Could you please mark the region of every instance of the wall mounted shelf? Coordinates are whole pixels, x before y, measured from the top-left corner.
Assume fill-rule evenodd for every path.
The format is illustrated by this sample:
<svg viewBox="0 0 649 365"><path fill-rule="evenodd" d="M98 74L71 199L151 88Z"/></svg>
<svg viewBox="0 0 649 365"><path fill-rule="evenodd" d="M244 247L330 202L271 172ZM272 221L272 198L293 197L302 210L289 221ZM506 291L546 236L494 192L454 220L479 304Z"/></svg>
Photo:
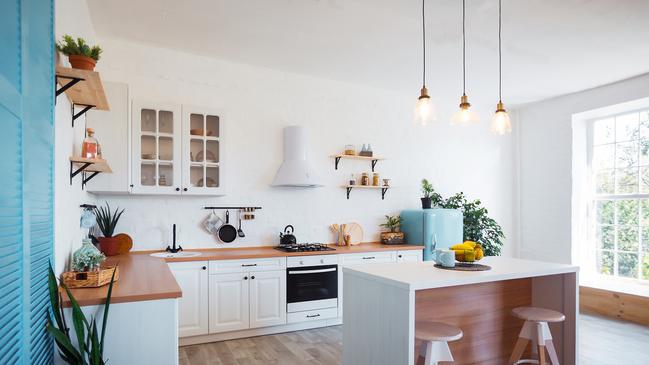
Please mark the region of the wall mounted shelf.
<svg viewBox="0 0 649 365"><path fill-rule="evenodd" d="M345 185L341 187L346 188L347 198L349 201L351 191L355 188L364 189L368 189L381 190L381 194L382 200L384 200L386 191L392 187L388 186L377 186L357 185Z"/></svg>
<svg viewBox="0 0 649 365"><path fill-rule="evenodd" d="M339 154L337 155L330 156L330 157L335 159L335 167L336 171L338 169L338 165L341 159L362 160L369 161L371 162L372 172L374 172L375 166L378 161L386 159L381 157L371 156L347 155L343 154Z"/></svg>
<svg viewBox="0 0 649 365"><path fill-rule="evenodd" d="M85 187L86 183L100 173L112 173L112 171L106 160L102 159L93 159L77 157L70 157L70 185L74 177L80 173L83 173L82 184L82 188ZM91 173L87 176L86 173Z"/></svg>
<svg viewBox="0 0 649 365"><path fill-rule="evenodd" d="M109 106L99 74L94 71L90 71L57 66L55 81L61 87L56 89L56 97L62 93L66 94L71 103L72 113L72 126L74 126L74 121L92 108L99 110L109 110ZM82 107L80 111L75 113L75 107Z"/></svg>

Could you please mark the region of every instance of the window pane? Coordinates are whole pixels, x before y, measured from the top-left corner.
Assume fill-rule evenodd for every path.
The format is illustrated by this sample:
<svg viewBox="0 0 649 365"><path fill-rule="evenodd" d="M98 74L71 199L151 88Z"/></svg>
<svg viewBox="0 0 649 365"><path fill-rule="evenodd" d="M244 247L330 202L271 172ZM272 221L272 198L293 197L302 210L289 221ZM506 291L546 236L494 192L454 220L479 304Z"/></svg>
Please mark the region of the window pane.
<svg viewBox="0 0 649 365"><path fill-rule="evenodd" d="M610 251L598 251L597 256L597 272L602 274L609 275L613 275L614 271L614 254Z"/></svg>
<svg viewBox="0 0 649 365"><path fill-rule="evenodd" d="M640 160L639 164L642 165L649 165L649 138L643 138L639 140L639 146Z"/></svg>
<svg viewBox="0 0 649 365"><path fill-rule="evenodd" d="M638 200L621 200L617 202L617 217L619 225L638 225L639 221Z"/></svg>
<svg viewBox="0 0 649 365"><path fill-rule="evenodd" d="M642 271L642 279L647 280L649 280L649 255L645 255L643 260Z"/></svg>
<svg viewBox="0 0 649 365"><path fill-rule="evenodd" d="M639 116L640 120L640 138L645 138L649 139L649 111L642 111Z"/></svg>
<svg viewBox="0 0 649 365"><path fill-rule="evenodd" d="M597 172L595 178L595 182L596 186L595 189L597 194L614 194L615 190L615 177L613 168L608 170L602 170ZM649 166L647 169L649 175ZM649 190L649 184L647 188Z"/></svg>
<svg viewBox="0 0 649 365"><path fill-rule="evenodd" d="M649 200L645 199L641 199L639 204L641 209L640 214L640 220L641 218L640 224L643 225L649 226Z"/></svg>
<svg viewBox="0 0 649 365"><path fill-rule="evenodd" d="M640 138L639 137L639 112L635 112L615 117L616 131L616 141L626 141Z"/></svg>
<svg viewBox="0 0 649 365"><path fill-rule="evenodd" d="M614 226L597 226L597 249L614 249L614 237L615 233ZM649 233L649 227L646 232ZM644 229L643 232L644 234Z"/></svg>
<svg viewBox="0 0 649 365"><path fill-rule="evenodd" d="M649 253L649 227L642 227L641 231L642 233L642 250L645 252Z"/></svg>
<svg viewBox="0 0 649 365"><path fill-rule="evenodd" d="M610 143L614 142L615 138L614 131L614 121L613 117L608 119L598 120L594 122L593 135L595 145L601 144Z"/></svg>
<svg viewBox="0 0 649 365"><path fill-rule="evenodd" d="M599 224L614 225L614 201L610 200L603 200L597 202L596 208L597 212L597 223Z"/></svg>
<svg viewBox="0 0 649 365"><path fill-rule="evenodd" d="M616 172L616 193L627 194L634 193L638 192L638 167L631 167L633 168L617 169Z"/></svg>
<svg viewBox="0 0 649 365"><path fill-rule="evenodd" d="M624 277L637 278L639 260L638 259L638 254L632 253L618 253L618 275Z"/></svg>
<svg viewBox="0 0 649 365"><path fill-rule="evenodd" d="M625 142L616 144L616 166L614 166L618 168L638 166L639 151L638 153L638 142L634 141L635 142Z"/></svg>
<svg viewBox="0 0 649 365"><path fill-rule="evenodd" d="M593 149L593 161L592 165L593 169L598 170L611 168L615 168L615 144L606 144L608 145L595 146Z"/></svg>
<svg viewBox="0 0 649 365"><path fill-rule="evenodd" d="M638 248L638 227L618 227L618 251L630 251L637 252Z"/></svg>
<svg viewBox="0 0 649 365"><path fill-rule="evenodd" d="M640 192L643 193L649 193L649 166L645 166L640 168Z"/></svg>

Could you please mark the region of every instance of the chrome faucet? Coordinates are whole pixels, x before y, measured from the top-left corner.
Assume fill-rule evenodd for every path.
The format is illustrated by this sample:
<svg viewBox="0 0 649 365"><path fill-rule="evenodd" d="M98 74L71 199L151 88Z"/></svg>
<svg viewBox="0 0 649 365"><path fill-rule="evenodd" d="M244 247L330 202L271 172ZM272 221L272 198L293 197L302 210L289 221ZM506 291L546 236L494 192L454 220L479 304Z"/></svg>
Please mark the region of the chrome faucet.
<svg viewBox="0 0 649 365"><path fill-rule="evenodd" d="M167 246L166 251L173 253L176 253L183 250L183 248L182 247L178 245L177 247L176 242L176 224L173 224L173 239L172 246Z"/></svg>

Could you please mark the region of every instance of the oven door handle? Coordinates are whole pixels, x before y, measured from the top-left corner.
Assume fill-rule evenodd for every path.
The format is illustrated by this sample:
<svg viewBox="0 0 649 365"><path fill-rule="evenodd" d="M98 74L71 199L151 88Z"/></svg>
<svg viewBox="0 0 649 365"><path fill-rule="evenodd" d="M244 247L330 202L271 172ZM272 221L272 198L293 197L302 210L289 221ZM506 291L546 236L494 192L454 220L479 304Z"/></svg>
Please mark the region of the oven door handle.
<svg viewBox="0 0 649 365"><path fill-rule="evenodd" d="M332 272L337 271L337 268L328 268L326 269L304 270L298 271L290 271L289 269L288 273L289 275L304 274L310 274L319 273Z"/></svg>

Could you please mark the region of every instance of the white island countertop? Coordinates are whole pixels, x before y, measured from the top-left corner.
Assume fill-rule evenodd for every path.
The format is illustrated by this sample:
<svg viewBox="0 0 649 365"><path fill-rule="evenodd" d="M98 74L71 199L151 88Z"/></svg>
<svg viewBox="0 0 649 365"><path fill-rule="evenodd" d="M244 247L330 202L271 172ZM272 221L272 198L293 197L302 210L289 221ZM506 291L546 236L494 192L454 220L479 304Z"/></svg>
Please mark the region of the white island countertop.
<svg viewBox="0 0 649 365"><path fill-rule="evenodd" d="M484 271L458 271L435 268L432 261L375 264L344 267L344 275L357 275L368 279L380 281L386 284L410 290L420 290L454 286L533 277L570 273L580 270L577 266L521 259L501 257L486 257L478 263L491 266L492 270Z"/></svg>

